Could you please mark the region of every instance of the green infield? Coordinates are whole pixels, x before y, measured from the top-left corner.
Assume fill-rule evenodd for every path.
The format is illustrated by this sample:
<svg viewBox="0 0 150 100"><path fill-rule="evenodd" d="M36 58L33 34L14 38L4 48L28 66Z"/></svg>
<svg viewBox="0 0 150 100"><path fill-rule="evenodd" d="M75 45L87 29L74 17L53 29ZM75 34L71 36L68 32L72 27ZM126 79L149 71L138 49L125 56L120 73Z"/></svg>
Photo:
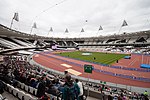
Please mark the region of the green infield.
<svg viewBox="0 0 150 100"><path fill-rule="evenodd" d="M57 55L59 55L68 57L77 59L84 60L92 62L95 62L103 64L111 64L122 58L125 58L123 57L129 55L127 54L123 54L109 53L94 52L77 51L73 52L62 52Z"/></svg>

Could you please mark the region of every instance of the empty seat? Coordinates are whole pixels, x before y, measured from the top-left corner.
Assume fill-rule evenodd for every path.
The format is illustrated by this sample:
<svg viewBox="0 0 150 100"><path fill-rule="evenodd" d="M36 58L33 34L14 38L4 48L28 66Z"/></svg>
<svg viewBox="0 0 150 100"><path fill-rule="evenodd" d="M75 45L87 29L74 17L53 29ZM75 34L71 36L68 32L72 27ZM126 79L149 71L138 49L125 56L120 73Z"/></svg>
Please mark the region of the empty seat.
<svg viewBox="0 0 150 100"><path fill-rule="evenodd" d="M0 94L0 100L9 100L7 99Z"/></svg>
<svg viewBox="0 0 150 100"><path fill-rule="evenodd" d="M28 87L29 86L25 85L25 91L29 92L28 91Z"/></svg>
<svg viewBox="0 0 150 100"><path fill-rule="evenodd" d="M8 92L10 92L10 85L8 84L6 84L6 87L5 87Z"/></svg>
<svg viewBox="0 0 150 100"><path fill-rule="evenodd" d="M23 91L19 91L18 94L18 98L21 100L23 100L25 93Z"/></svg>
<svg viewBox="0 0 150 100"><path fill-rule="evenodd" d="M38 98L34 97L31 96L31 100L38 100Z"/></svg>
<svg viewBox="0 0 150 100"><path fill-rule="evenodd" d="M37 95L37 89L34 88L35 93L33 94L36 95Z"/></svg>
<svg viewBox="0 0 150 100"><path fill-rule="evenodd" d="M17 81L18 83L18 87L21 88L21 82Z"/></svg>
<svg viewBox="0 0 150 100"><path fill-rule="evenodd" d="M29 93L33 94L34 96L35 94L35 89L34 88L29 86Z"/></svg>
<svg viewBox="0 0 150 100"><path fill-rule="evenodd" d="M25 84L24 83L20 83L21 87L21 89L24 89L25 88Z"/></svg>
<svg viewBox="0 0 150 100"><path fill-rule="evenodd" d="M24 100L32 100L32 96L29 94L25 94L24 96Z"/></svg>
<svg viewBox="0 0 150 100"><path fill-rule="evenodd" d="M14 88L13 91L13 95L17 97L18 97L18 92L21 92L16 88Z"/></svg>
<svg viewBox="0 0 150 100"><path fill-rule="evenodd" d="M56 96L52 97L55 99L53 100L57 100L57 97Z"/></svg>
<svg viewBox="0 0 150 100"><path fill-rule="evenodd" d="M10 93L12 93L12 91L14 87L8 84L6 84L7 88L7 91Z"/></svg>
<svg viewBox="0 0 150 100"><path fill-rule="evenodd" d="M13 90L16 89L12 86L9 86L9 92L12 93L13 93Z"/></svg>

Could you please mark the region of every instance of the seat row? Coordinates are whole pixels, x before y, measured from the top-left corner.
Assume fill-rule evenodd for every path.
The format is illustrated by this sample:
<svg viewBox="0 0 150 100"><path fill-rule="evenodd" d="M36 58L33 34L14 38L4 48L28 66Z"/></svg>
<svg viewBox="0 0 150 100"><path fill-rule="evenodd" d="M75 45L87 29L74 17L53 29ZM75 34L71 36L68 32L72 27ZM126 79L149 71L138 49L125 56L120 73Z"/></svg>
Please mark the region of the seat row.
<svg viewBox="0 0 150 100"><path fill-rule="evenodd" d="M30 95L31 94L26 93L23 91L17 88L16 88L9 84L4 83L5 85L5 90L6 90L10 93L16 97L20 100L37 100L37 98Z"/></svg>
<svg viewBox="0 0 150 100"><path fill-rule="evenodd" d="M36 96L37 92L37 89L27 85L18 81L17 80L18 84L18 87L22 89L23 90L24 90L29 93L35 96ZM58 97L54 96L51 94L46 93L47 96L50 97L50 100L60 100L62 98L56 98ZM34 99L33 98L33 100L34 100Z"/></svg>
<svg viewBox="0 0 150 100"><path fill-rule="evenodd" d="M18 85L22 90L19 89L14 87L11 85L4 82L3 82L5 86L5 90L12 94L12 95L16 97L20 100L38 100L38 98L33 96L34 95L36 95L37 91L38 90L34 88L26 85L24 83L18 82ZM47 96L50 97L50 100L61 100L61 98L56 98L58 97L54 96L51 94L46 93ZM23 91L24 90L26 91ZM26 93L27 92L29 93ZM30 93L32 94L29 94Z"/></svg>
<svg viewBox="0 0 150 100"><path fill-rule="evenodd" d="M36 96L37 92L37 89L27 85L18 81L17 80L18 84L18 87L23 90L24 90L29 93L30 93L35 96Z"/></svg>

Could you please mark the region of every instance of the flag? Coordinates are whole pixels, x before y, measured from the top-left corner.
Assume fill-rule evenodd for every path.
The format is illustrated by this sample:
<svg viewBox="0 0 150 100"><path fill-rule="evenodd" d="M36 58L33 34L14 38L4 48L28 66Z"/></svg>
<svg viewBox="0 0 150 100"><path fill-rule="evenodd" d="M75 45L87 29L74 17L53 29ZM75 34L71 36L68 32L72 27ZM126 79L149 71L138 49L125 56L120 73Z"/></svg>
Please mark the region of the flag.
<svg viewBox="0 0 150 100"><path fill-rule="evenodd" d="M100 26L98 31L103 30L102 26Z"/></svg>
<svg viewBox="0 0 150 100"><path fill-rule="evenodd" d="M50 29L50 32L53 32L52 26Z"/></svg>
<svg viewBox="0 0 150 100"><path fill-rule="evenodd" d="M19 21L19 18L18 13L14 13L14 15L13 19L17 21Z"/></svg>
<svg viewBox="0 0 150 100"><path fill-rule="evenodd" d="M66 27L65 33L69 33L68 29Z"/></svg>
<svg viewBox="0 0 150 100"><path fill-rule="evenodd" d="M33 28L37 28L35 21L32 27Z"/></svg>
<svg viewBox="0 0 150 100"><path fill-rule="evenodd" d="M124 19L122 26L120 27L127 26L128 25L126 21Z"/></svg>
<svg viewBox="0 0 150 100"><path fill-rule="evenodd" d="M82 27L81 32L84 32L84 29Z"/></svg>

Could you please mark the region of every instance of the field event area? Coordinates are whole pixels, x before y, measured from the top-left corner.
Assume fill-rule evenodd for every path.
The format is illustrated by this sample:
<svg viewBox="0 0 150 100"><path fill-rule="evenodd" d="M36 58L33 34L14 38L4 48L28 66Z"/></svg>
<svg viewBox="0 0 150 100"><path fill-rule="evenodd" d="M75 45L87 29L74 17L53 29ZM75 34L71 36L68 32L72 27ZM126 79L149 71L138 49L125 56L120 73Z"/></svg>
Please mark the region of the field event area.
<svg viewBox="0 0 150 100"><path fill-rule="evenodd" d="M76 59L83 60L85 61L98 63L103 64L108 64L108 65L112 64L118 60L119 60L125 57L126 56L128 56L128 54L122 54L110 53L104 52L106 53L100 52L91 52L79 51L76 51L72 52L64 52L58 53L58 55L67 57Z"/></svg>

